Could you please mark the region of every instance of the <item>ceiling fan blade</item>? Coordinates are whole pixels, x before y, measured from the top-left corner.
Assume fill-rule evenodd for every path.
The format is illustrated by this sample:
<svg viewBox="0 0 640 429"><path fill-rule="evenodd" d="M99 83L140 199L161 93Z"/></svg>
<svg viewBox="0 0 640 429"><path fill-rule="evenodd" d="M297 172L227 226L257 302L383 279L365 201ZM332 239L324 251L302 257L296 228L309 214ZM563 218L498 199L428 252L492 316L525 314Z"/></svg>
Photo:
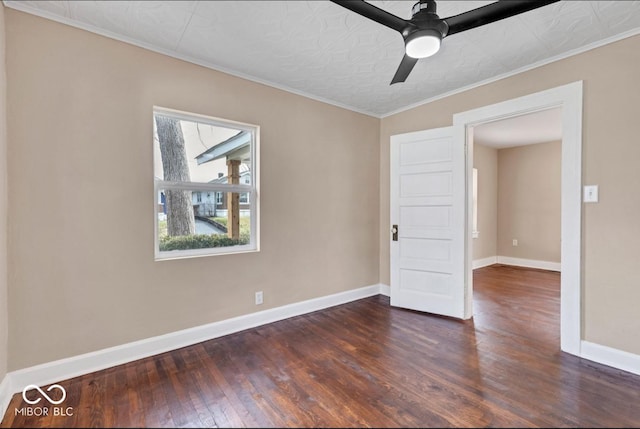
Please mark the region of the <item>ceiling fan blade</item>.
<svg viewBox="0 0 640 429"><path fill-rule="evenodd" d="M332 2L363 16L397 31L401 33L410 23L399 17L377 7L362 0L331 0Z"/></svg>
<svg viewBox="0 0 640 429"><path fill-rule="evenodd" d="M405 54L391 82L391 85L396 84L394 83L404 82L416 64L418 60L417 58L412 58Z"/></svg>
<svg viewBox="0 0 640 429"><path fill-rule="evenodd" d="M523 1L507 0L502 0L476 9L443 19L449 25L449 30L447 36L513 16L551 4L560 0L527 0Z"/></svg>

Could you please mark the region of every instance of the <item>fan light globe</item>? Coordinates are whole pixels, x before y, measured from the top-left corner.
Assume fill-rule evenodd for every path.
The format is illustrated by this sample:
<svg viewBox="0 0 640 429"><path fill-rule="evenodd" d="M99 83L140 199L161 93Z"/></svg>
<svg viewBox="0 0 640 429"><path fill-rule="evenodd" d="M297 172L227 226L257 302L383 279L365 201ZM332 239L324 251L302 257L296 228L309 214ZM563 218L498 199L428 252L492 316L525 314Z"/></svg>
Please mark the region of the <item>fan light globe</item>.
<svg viewBox="0 0 640 429"><path fill-rule="evenodd" d="M419 31L412 34L406 39L406 53L409 57L416 58L423 58L431 56L439 51L441 42L441 37L434 31L425 30L427 31Z"/></svg>

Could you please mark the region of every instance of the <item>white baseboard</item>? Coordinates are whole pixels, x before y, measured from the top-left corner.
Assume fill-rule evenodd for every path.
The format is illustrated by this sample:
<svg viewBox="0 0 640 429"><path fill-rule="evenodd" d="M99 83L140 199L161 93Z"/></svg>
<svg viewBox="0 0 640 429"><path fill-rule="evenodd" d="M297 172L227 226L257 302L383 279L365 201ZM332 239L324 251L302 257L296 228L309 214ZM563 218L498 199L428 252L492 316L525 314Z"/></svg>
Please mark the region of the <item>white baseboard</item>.
<svg viewBox="0 0 640 429"><path fill-rule="evenodd" d="M493 256L491 257L484 258L478 259L474 259L472 262L472 269L475 269L484 267L492 265L497 263L497 256Z"/></svg>
<svg viewBox="0 0 640 429"><path fill-rule="evenodd" d="M380 294L386 296L390 296L390 285L380 284Z"/></svg>
<svg viewBox="0 0 640 429"><path fill-rule="evenodd" d="M583 340L581 343L581 357L595 362L640 375L640 355L627 352Z"/></svg>
<svg viewBox="0 0 640 429"><path fill-rule="evenodd" d="M501 256L497 256L497 263L501 264L517 266L531 268L547 270L561 272L561 263L555 262L534 260Z"/></svg>
<svg viewBox="0 0 640 429"><path fill-rule="evenodd" d="M24 387L31 384L41 386L75 377L176 349L244 330L364 298L380 294L383 285L377 284L283 306L204 325L96 351L51 362L7 373L0 387L0 421L13 394L21 392Z"/></svg>
<svg viewBox="0 0 640 429"><path fill-rule="evenodd" d="M496 264L500 264L532 268L561 272L561 263L555 262L535 260L502 256L492 256L487 258L475 259L472 262L472 269L480 268Z"/></svg>

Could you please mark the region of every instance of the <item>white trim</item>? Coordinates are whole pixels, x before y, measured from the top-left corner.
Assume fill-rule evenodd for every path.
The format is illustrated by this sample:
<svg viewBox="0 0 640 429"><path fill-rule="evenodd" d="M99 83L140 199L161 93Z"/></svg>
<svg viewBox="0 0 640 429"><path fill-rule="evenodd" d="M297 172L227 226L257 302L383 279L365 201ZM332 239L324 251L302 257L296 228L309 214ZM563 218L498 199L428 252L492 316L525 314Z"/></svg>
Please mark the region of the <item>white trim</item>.
<svg viewBox="0 0 640 429"><path fill-rule="evenodd" d="M9 390L11 394L19 392L27 385L32 384L40 386L68 379L180 348L248 329L364 298L380 294L381 284L373 285L308 300L191 328L104 349L43 364L11 372L5 378L10 377Z"/></svg>
<svg viewBox="0 0 640 429"><path fill-rule="evenodd" d="M626 371L640 376L640 355L627 352L613 348L586 341L582 341L581 348L581 357L598 363Z"/></svg>
<svg viewBox="0 0 640 429"><path fill-rule="evenodd" d="M391 294L389 285L381 284L380 285L380 294L385 296L390 297Z"/></svg>
<svg viewBox="0 0 640 429"><path fill-rule="evenodd" d="M561 350L579 356L582 336L582 257L581 252L582 198L582 141L583 81L577 81L565 85L457 114L453 118L453 123L457 133L457 141L464 145L469 132L473 130L473 126L497 120L562 106L562 125L563 131L562 152L561 243L561 322L560 326L561 342ZM467 215L468 219L467 246L467 275L471 277L472 256L471 251L471 202L468 200ZM472 278L469 284L466 307L471 308L472 298ZM471 189L471 162L467 162L467 189ZM468 157L472 152L472 143L468 149Z"/></svg>
<svg viewBox="0 0 640 429"><path fill-rule="evenodd" d="M496 264L500 264L523 267L561 272L561 263L555 262L518 258L502 256L492 256L486 258L476 259L472 261L472 269L476 269Z"/></svg>
<svg viewBox="0 0 640 429"><path fill-rule="evenodd" d="M475 269L484 267L492 265L497 263L497 256L493 256L491 257L490 257L478 259L473 260L472 265L472 269Z"/></svg>
<svg viewBox="0 0 640 429"><path fill-rule="evenodd" d="M0 384L0 423L3 419L6 411L9 405L12 398L14 392L11 387L11 379L10 374L6 374L2 381Z"/></svg>
<svg viewBox="0 0 640 429"><path fill-rule="evenodd" d="M561 272L561 263L548 261L534 260L502 256L496 256L497 263L502 264L523 267L546 270Z"/></svg>

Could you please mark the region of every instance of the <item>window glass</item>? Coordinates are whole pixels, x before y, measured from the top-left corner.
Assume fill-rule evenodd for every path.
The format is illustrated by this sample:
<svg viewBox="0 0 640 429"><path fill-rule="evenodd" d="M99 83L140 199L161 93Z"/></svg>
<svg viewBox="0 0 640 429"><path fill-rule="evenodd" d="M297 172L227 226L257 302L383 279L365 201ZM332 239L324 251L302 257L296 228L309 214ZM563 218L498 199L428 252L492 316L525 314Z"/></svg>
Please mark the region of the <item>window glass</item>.
<svg viewBox="0 0 640 429"><path fill-rule="evenodd" d="M156 198L158 202L156 216L156 259L257 250L256 223L257 203L254 173L256 169L254 158L257 149L258 127L157 108L154 112L154 176Z"/></svg>

